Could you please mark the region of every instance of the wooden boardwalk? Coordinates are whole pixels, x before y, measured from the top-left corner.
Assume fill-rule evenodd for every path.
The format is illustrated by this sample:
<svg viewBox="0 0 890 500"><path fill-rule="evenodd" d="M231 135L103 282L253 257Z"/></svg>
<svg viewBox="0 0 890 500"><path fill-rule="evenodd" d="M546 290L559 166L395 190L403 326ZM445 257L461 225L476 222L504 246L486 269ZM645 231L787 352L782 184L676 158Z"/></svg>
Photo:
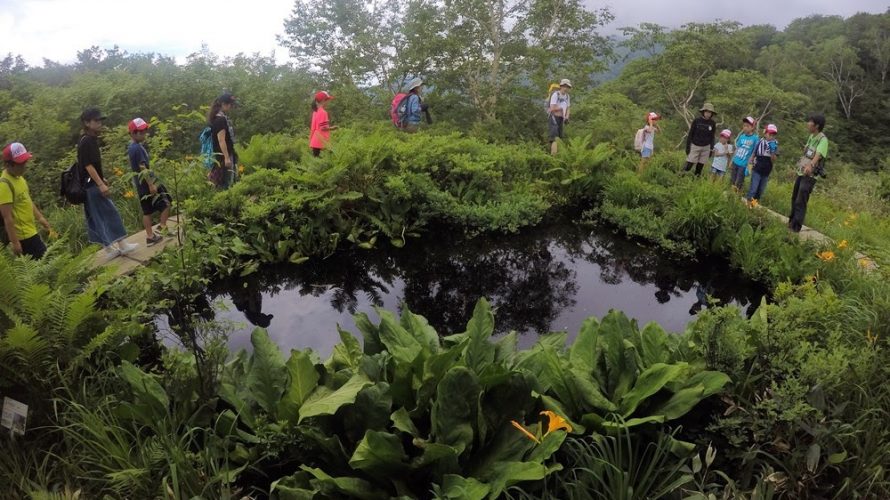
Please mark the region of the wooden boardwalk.
<svg viewBox="0 0 890 500"><path fill-rule="evenodd" d="M801 240L808 241L812 241L820 245L830 247L834 247L836 244L834 240L826 235L808 226L803 226L798 235ZM870 271L877 269L878 265L873 259L860 252L855 252L854 255L857 260L865 270ZM789 218L774 211L760 204L757 208L763 210L770 215L780 220L787 225ZM742 201L746 200L743 196Z"/></svg>
<svg viewBox="0 0 890 500"><path fill-rule="evenodd" d="M109 259L104 250L97 251L93 259L93 267L108 266L113 268L116 276L129 275L141 266L146 265L166 248L171 246L178 247L181 235L180 220L185 221L185 216L171 216L168 220L168 228L171 234L160 242L150 247L146 245L146 234L144 230L129 236L123 241L127 243L138 244L137 248L129 254Z"/></svg>

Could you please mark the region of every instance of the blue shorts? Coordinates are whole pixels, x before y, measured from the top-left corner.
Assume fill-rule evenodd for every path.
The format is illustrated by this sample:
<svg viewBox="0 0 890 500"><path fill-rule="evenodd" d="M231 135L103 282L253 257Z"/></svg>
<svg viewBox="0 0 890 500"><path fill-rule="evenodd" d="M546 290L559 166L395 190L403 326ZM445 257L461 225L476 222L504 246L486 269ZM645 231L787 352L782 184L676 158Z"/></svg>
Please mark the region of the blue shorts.
<svg viewBox="0 0 890 500"><path fill-rule="evenodd" d="M717 176L721 176L725 175L725 170L720 170L713 167L712 166L710 171L712 175L713 174Z"/></svg>
<svg viewBox="0 0 890 500"><path fill-rule="evenodd" d="M641 152L641 157L644 158L651 158L653 154L653 150L649 148L643 148Z"/></svg>

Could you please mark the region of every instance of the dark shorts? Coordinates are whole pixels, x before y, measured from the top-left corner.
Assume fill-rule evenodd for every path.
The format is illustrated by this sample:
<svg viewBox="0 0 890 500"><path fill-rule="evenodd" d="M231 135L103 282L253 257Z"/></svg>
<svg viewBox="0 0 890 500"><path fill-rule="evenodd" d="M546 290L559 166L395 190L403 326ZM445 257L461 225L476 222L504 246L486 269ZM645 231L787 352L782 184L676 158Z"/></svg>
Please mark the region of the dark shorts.
<svg viewBox="0 0 890 500"><path fill-rule="evenodd" d="M319 157L321 153L322 149L320 148L311 148L312 152L312 155L315 157Z"/></svg>
<svg viewBox="0 0 890 500"><path fill-rule="evenodd" d="M150 215L161 212L165 209L170 206L171 200L170 196L166 189L163 185L159 185L157 189L157 195L152 195L147 191L144 196L140 196L140 203L143 215Z"/></svg>
<svg viewBox="0 0 890 500"><path fill-rule="evenodd" d="M39 234L20 241L23 254L30 256L36 260L42 258L46 251L46 247Z"/></svg>
<svg viewBox="0 0 890 500"><path fill-rule="evenodd" d="M563 138L564 128L564 121L563 117L557 117L551 115L549 119L549 140L552 142L556 140L556 138Z"/></svg>

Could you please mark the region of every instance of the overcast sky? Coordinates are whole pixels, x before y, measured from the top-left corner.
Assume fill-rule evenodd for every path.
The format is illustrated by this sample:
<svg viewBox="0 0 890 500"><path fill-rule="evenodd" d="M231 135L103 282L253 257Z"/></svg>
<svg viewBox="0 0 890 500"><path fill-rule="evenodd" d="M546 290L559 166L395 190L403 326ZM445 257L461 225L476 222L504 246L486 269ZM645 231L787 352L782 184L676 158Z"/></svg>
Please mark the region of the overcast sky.
<svg viewBox="0 0 890 500"><path fill-rule="evenodd" d="M283 21L292 11L293 0L215 0L211 2L191 0L150 0L141 2L123 0L0 0L0 57L9 52L22 55L31 64L39 65L44 58L63 63L74 61L77 52L94 45L107 48L117 45L130 52L157 52L183 60L186 55L198 51L205 42L212 52L223 56L259 52L265 55L274 53L281 62L288 57L287 50L277 45L276 35L282 33ZM755 3L740 9L738 0L587 0L592 7L609 6L616 19L605 31L612 33L622 26L631 26L648 21L674 27L693 21L711 21L718 18L739 21L745 24L772 24L781 29L795 18L813 14L836 14L848 16L860 11L877 13L887 11L889 0L774 0L768 6ZM210 19L227 20L213 23Z"/></svg>

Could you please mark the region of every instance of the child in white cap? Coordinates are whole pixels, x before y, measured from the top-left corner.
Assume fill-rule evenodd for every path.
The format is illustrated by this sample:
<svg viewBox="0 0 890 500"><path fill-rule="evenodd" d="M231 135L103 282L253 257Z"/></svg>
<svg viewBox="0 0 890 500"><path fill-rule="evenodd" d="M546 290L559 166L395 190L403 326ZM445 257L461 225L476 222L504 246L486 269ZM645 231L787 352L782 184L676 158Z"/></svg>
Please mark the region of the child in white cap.
<svg viewBox="0 0 890 500"><path fill-rule="evenodd" d="M710 171L712 180L722 178L725 174L728 166L729 160L734 154L734 146L729 142L732 136L732 131L729 129L725 129L720 132L718 142L714 145L713 152L713 159Z"/></svg>

